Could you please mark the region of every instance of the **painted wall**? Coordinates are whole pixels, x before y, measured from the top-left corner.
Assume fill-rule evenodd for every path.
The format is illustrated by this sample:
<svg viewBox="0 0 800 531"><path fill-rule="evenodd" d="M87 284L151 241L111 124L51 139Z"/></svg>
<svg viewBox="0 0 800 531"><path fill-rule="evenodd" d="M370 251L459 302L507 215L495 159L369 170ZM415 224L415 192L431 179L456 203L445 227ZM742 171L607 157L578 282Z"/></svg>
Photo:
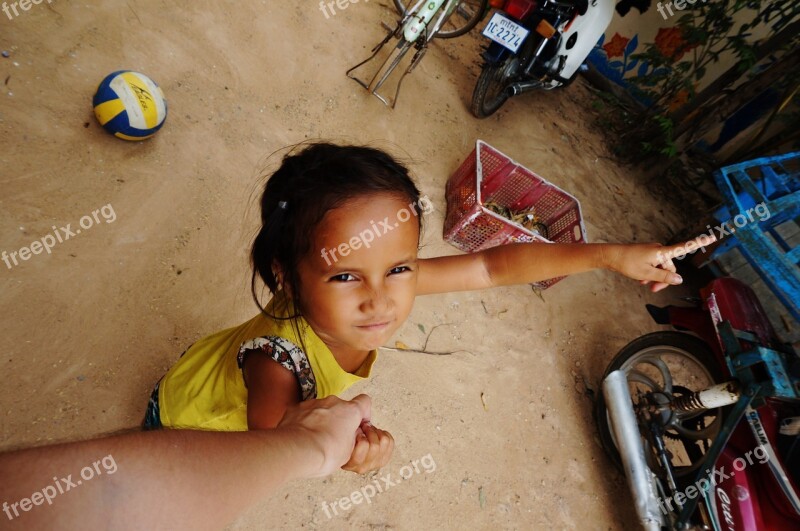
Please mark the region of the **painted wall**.
<svg viewBox="0 0 800 531"><path fill-rule="evenodd" d="M644 51L644 46L649 43L654 43L668 57L672 56L683 41L680 30L677 26L677 19L691 10L699 3L712 0L672 0L661 1L641 0L623 0L616 4L616 15L604 35L593 50L588 59L592 66L607 78L620 86L629 87L629 78L646 76L653 73L653 66L630 57L634 54ZM709 66L704 77L699 81L695 89L700 90L733 65L734 59L732 55L724 54L720 61ZM752 17L753 11L743 10L736 15L740 23ZM768 33L768 28L761 28L753 31L752 40L758 40ZM694 50L685 50L674 58L676 62L688 59L685 55L694 53ZM682 101L678 101L673 104L680 105Z"/></svg>
<svg viewBox="0 0 800 531"><path fill-rule="evenodd" d="M624 88L636 98L630 82L632 78L652 75L655 67L632 57L633 54L644 52L645 44L654 43L665 56L672 57L683 41L677 20L703 2L715 0L649 0L622 0L616 4L616 14L604 35L596 45L588 58L588 62L605 78ZM753 129L770 111L778 94L766 91L731 115L719 117L719 128L707 132L698 144L700 148L710 153L723 153L730 152L743 141L746 132ZM736 63L733 54L728 52L720 57L720 61L709 65L704 76L694 84L695 91L700 91ZM751 10L742 10L737 15L732 32L738 32L739 24L751 21L755 12ZM689 91L681 91L669 105L670 110L679 109L688 99ZM769 27L763 26L752 30L750 40L754 42L765 37L769 32ZM675 62L690 60L698 50L688 49L675 56ZM775 59L768 58L765 63Z"/></svg>

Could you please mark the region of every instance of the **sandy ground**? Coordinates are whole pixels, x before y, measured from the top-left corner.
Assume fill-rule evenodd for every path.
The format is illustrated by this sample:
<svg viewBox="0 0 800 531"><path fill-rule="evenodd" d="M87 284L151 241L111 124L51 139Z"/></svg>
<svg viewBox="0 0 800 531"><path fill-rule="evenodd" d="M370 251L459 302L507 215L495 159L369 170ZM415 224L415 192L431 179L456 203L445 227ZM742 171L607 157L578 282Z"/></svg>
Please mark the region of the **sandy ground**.
<svg viewBox="0 0 800 531"><path fill-rule="evenodd" d="M110 203L117 219L102 223L11 269L0 267L1 353L4 384L0 390L0 449L82 438L138 425L152 386L188 345L202 336L251 317L247 250L257 225L256 192L268 153L309 137L375 143L408 158L422 190L437 208L427 219L422 256L456 252L441 239L445 181L480 137L580 198L591 242L664 240L684 216L647 191L643 178L608 159L603 136L590 125L591 93L581 80L562 92L530 94L509 103L495 118L476 121L466 109L478 71L477 36L435 45L405 84L398 108L390 110L344 75L382 37L379 22L395 18L385 2L356 3L327 20L313 2L128 1L122 1L38 4L11 21L0 15L0 47L11 55L0 59L0 183L0 250L13 251ZM394 340L419 348L430 331L429 350L462 350L448 357L384 351L370 381L351 390L375 397L375 424L394 433L398 445L392 462L374 478L342 472L329 479L293 483L231 525L232 529L336 528L615 529L635 527L622 476L611 467L597 441L589 396L614 353L632 338L656 328L647 318L643 303L671 301L681 290L655 295L611 273L594 272L567 279L538 297L526 286L421 299ZM98 82L109 72L124 68L144 71L162 85L169 102L169 119L156 139L128 144L103 132L92 116L91 97ZM436 471L415 473L367 503L327 516L322 507L389 474L394 482L407 464L429 454Z"/></svg>

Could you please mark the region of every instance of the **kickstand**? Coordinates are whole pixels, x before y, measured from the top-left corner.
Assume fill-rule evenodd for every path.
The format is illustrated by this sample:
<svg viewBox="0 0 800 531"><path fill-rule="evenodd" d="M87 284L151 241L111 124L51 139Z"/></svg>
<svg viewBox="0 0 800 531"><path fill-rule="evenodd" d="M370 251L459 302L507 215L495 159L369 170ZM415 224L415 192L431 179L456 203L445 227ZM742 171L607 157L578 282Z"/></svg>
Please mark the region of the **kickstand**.
<svg viewBox="0 0 800 531"><path fill-rule="evenodd" d="M371 83L365 83L350 73L369 62L376 57L385 44L399 31L400 26L399 22L396 29L392 30L389 26L382 22L381 24L387 31L386 37L371 50L372 54L368 58L346 71L347 76L356 81L366 89L369 90Z"/></svg>
<svg viewBox="0 0 800 531"><path fill-rule="evenodd" d="M426 30L418 37L414 43L408 42L402 35L401 31L403 20L400 20L394 30L383 24L387 32L383 40L371 50L372 54L366 59L348 70L345 75L353 79L388 106L394 108L398 98L402 82L407 74L413 70L427 51L428 36ZM397 82L394 96L390 101L378 92L401 62L412 46L417 49L409 65L402 73ZM358 78L352 73L359 68L376 59L383 48L393 38L397 38L399 42L384 60L380 64L368 82Z"/></svg>

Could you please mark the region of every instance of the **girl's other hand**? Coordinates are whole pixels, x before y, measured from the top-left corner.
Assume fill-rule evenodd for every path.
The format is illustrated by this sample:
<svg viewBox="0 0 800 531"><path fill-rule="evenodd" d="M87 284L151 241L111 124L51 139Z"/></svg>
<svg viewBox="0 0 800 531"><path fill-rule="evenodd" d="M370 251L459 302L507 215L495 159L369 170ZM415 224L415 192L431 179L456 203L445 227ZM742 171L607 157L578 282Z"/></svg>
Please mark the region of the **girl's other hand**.
<svg viewBox="0 0 800 531"><path fill-rule="evenodd" d="M381 468L389 462L394 448L394 439L389 432L376 428L368 421L364 421L357 432L355 446L349 461L341 469L363 474Z"/></svg>
<svg viewBox="0 0 800 531"><path fill-rule="evenodd" d="M607 268L639 281L644 285L650 285L651 292L657 292L671 285L678 285L682 283L682 278L676 273L676 269L673 259L679 259L700 249L714 242L716 238L704 235L687 242L669 246L663 246L657 243L621 245L609 244L603 250L603 265Z"/></svg>

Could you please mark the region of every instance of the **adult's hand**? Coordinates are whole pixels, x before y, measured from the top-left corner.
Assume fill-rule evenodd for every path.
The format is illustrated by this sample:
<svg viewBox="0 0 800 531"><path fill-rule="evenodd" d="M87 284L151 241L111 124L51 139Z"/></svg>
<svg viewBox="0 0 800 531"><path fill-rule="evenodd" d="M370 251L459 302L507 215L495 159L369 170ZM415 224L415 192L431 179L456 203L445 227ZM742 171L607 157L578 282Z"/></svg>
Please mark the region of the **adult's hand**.
<svg viewBox="0 0 800 531"><path fill-rule="evenodd" d="M371 399L362 393L348 402L333 396L317 400L307 400L289 408L278 426L279 430L298 433L298 441L303 441L312 446L320 456L319 460L311 462L306 476L313 477L327 476L341 467L350 460L355 448L364 446L365 435L360 426L369 423L371 416Z"/></svg>

